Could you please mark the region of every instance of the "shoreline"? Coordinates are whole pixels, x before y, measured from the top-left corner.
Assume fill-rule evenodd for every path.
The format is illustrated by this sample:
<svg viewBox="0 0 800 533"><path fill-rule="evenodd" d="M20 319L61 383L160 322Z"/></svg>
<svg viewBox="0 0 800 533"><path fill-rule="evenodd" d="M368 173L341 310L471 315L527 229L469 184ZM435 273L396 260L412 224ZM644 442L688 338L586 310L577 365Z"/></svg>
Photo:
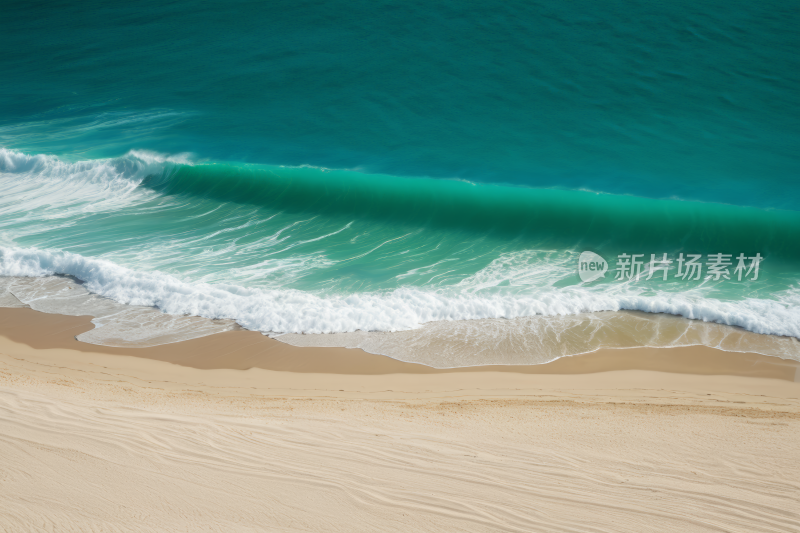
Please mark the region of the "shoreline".
<svg viewBox="0 0 800 533"><path fill-rule="evenodd" d="M774 334L761 334L739 326L687 317L695 315L685 310L679 314L622 309L615 311L584 312L555 316L537 314L507 319L503 318L436 320L425 321L410 329L342 332L325 334L284 333L272 337L281 343L305 348L320 347L357 348L397 360L442 369L489 366L540 365L560 358L594 353L600 350L706 346L733 353L755 353L800 361L800 342L793 331L785 336ZM55 274L42 277L6 277L0 280L0 305L11 308L28 308L50 314L85 315L93 317L97 326L82 326L86 321L74 323L77 339L93 345L124 348L157 347L244 328L234 318L214 319L191 314L166 314L155 307L124 304L88 291L79 279L68 275ZM232 368L248 368L240 352L233 363L225 363ZM237 353L242 346L241 334L221 338L235 341ZM265 348L263 340L254 333L253 343ZM194 361L180 363L203 368L204 364ZM274 306L261 302L261 307L274 313ZM218 348L230 352L225 342L220 342ZM245 347L244 352L254 354L259 350ZM226 366L220 363L205 363L207 367Z"/></svg>
<svg viewBox="0 0 800 533"><path fill-rule="evenodd" d="M438 369L346 348L301 348L285 344L253 331L237 330L161 346L142 348L115 348L78 342L74 336L93 326L89 317L48 314L24 308L0 309L0 367L12 376L76 379L94 386L112 381L135 390L192 391L209 396L294 399L319 398L408 401L505 399L542 400L565 400L595 403L632 402L642 404L766 409L772 411L800 412L800 363L764 355L724 352L703 346L680 348L652 348L601 350L590 354L562 358L547 364L524 366L493 366Z"/></svg>
<svg viewBox="0 0 800 533"><path fill-rule="evenodd" d="M239 329L174 343L142 348L124 348L90 344L76 340L76 336L94 328L91 316L70 316L45 313L26 308L0 308L0 334L10 340L37 350L66 349L88 354L119 355L153 360L201 370L248 370L252 368L293 373L319 373L361 375L411 374L450 374L484 372L528 374L585 374L626 370L641 370L681 374L738 376L767 378L800 383L800 362L753 353L729 352L701 345L684 347L601 349L590 353L563 357L547 363L535 365L486 365L440 369L369 353L357 348L298 347L284 343L256 332Z"/></svg>

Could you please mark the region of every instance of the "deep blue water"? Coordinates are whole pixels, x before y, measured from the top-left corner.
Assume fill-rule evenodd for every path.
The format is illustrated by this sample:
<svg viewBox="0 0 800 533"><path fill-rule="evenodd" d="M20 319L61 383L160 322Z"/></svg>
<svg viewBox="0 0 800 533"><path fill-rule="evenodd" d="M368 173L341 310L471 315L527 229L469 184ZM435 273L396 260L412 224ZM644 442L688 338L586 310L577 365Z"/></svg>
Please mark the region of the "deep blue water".
<svg viewBox="0 0 800 533"><path fill-rule="evenodd" d="M24 150L99 157L119 156L135 147L170 153L187 152L216 160L358 169L404 176L420 175L552 187L796 209L799 205L800 83L800 4L793 2L357 2L164 2L8 4L0 25L0 144Z"/></svg>

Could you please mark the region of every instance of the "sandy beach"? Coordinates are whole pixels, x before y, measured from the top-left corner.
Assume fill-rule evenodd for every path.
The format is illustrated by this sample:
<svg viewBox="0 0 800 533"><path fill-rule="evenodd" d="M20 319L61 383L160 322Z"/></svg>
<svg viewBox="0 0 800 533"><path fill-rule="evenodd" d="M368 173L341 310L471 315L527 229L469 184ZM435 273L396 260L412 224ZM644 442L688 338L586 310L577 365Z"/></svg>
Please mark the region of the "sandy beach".
<svg viewBox="0 0 800 533"><path fill-rule="evenodd" d="M800 468L796 447L800 433L800 363L754 354L733 354L706 348L615 350L562 359L547 365L436 370L354 350L292 347L252 332L236 331L154 348L110 348L78 342L74 336L93 327L88 318L45 314L28 309L0 309L0 528L7 531L796 531L800 526Z"/></svg>

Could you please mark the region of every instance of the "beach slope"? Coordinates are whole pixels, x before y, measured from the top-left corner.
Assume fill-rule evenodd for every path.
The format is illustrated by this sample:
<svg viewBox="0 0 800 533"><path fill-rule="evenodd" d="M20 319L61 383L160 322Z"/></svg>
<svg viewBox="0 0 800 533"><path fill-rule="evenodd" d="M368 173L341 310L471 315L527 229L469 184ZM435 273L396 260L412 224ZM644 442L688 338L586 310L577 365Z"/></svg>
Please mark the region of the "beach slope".
<svg viewBox="0 0 800 533"><path fill-rule="evenodd" d="M257 363L246 369L224 366L225 358L191 366L191 353L204 354L195 341L161 347L184 364L165 361L157 349L107 349L74 341L75 330L91 326L86 317L62 317L21 309L5 309L0 324L0 527L9 531L613 531L791 531L800 529L800 463L796 446L800 439L800 388L796 363L752 354L728 354L712 350L642 349L644 365L664 365L665 370L632 367L631 358L599 353L560 360L552 367L473 368L466 371L436 371L356 351L291 348L295 364L285 355L248 354ZM225 344L235 349L259 340L245 332L225 333ZM338 372L321 362L326 356L345 365ZM362 373L345 364L347 357L361 358ZM726 356L733 362L727 375L717 363ZM219 353L218 335L204 340Z"/></svg>

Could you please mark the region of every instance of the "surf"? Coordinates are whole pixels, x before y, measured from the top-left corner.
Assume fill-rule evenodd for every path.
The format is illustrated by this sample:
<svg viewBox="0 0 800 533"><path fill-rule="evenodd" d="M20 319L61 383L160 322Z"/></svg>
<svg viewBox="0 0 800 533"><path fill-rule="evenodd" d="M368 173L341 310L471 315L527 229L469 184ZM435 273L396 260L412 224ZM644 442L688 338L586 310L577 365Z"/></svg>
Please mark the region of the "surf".
<svg viewBox="0 0 800 533"><path fill-rule="evenodd" d="M222 320L271 335L377 333L430 330L432 324L547 317L552 331L575 327L557 318L630 311L672 315L786 338L800 338L800 301L794 275L800 258L791 238L800 230L799 212L565 190L365 173L361 171L194 161L191 156L132 151L118 158L72 161L4 149L0 153L0 275L13 279L72 277L89 294L137 309L156 309L168 315ZM688 282L678 279L636 283L615 281L611 269L603 280L584 284L579 277L579 254L586 249L609 259L619 253L758 252L765 258L759 282ZM46 305L21 288L21 281L9 286L10 293L27 305ZM130 338L172 338L141 332ZM211 324L186 332L217 331ZM600 346L597 339L573 351ZM41 196L43 185L54 192ZM99 343L111 337L96 334ZM43 300L55 298L45 290Z"/></svg>

